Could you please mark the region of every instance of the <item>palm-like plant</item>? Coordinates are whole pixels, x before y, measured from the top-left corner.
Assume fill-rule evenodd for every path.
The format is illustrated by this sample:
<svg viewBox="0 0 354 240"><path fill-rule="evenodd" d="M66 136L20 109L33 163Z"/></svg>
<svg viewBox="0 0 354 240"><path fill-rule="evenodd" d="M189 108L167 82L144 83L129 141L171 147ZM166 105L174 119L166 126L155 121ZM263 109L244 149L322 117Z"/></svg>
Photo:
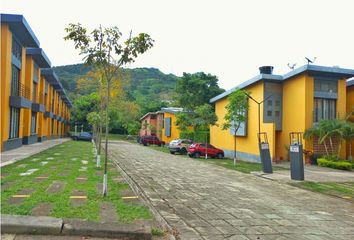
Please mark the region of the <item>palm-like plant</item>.
<svg viewBox="0 0 354 240"><path fill-rule="evenodd" d="M306 130L304 134L304 138L306 139L310 139L314 137L317 137L317 140L318 144L322 144L323 142L325 149L327 157L329 154L327 146L325 139L325 137L326 133L322 127L318 124Z"/></svg>
<svg viewBox="0 0 354 240"><path fill-rule="evenodd" d="M341 129L341 138L347 141L348 144L349 142L349 153L348 160L353 160L352 154L351 143L354 138L354 124L353 122L345 121Z"/></svg>

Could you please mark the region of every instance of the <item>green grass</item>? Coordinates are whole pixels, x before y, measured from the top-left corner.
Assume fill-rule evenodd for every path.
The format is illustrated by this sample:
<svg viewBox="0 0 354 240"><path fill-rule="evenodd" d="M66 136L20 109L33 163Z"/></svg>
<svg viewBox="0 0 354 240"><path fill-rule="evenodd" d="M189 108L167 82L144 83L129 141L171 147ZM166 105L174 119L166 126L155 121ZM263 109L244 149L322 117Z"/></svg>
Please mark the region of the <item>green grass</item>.
<svg viewBox="0 0 354 240"><path fill-rule="evenodd" d="M241 161L237 161L235 166L234 164L233 166L233 160L231 159L226 158L222 159L211 158L205 159L204 157L200 157L199 159L194 158L190 160L196 159L194 160L202 161L207 163L216 165L224 167L233 170L239 171L245 173L250 173L254 171L262 171L262 167L261 163L256 163ZM159 147L155 145L150 145L149 148L162 152L170 154L168 147ZM285 170L285 168L273 166L273 170ZM190 158L188 157L189 156L176 154L176 156L184 157L185 158Z"/></svg>
<svg viewBox="0 0 354 240"><path fill-rule="evenodd" d="M9 188L1 190L1 213L6 214L27 215L31 215L32 209L41 203L50 203L54 206L50 215L54 217L73 218L78 218L99 221L99 207L102 202L111 202L114 206L120 221L125 222L130 222L139 219L150 219L151 215L147 208L139 205L124 203L120 195L120 191L129 187L126 183L115 183L112 178L117 177L120 173L115 169L108 171L108 196L103 198L101 194L97 193L96 185L102 182L102 176L95 175L97 171L104 169L95 167L93 151L91 142L73 141L69 141L10 165L6 166L1 169L2 175L1 185L9 183L13 184ZM83 206L77 207L72 206L69 198L74 190L85 190L87 194L87 201ZM10 204L9 201L12 195L16 195L19 191L26 188L33 188L35 191L19 205ZM54 180L66 182L65 191L49 195L46 191ZM19 176L22 173L34 168L40 169L29 176ZM35 181L35 177L41 176L47 174L49 178L41 182ZM87 181L83 183L76 183L76 177L83 176L87 177ZM80 166L87 166L87 171L79 172ZM65 170L69 171L69 176L59 176ZM89 165L83 165L80 160L87 160ZM49 162L44 167L39 164L43 161ZM47 160L48 157L53 157L53 160ZM78 158L73 162L72 158ZM30 161L37 158L37 161ZM51 167L56 167L56 169L51 169Z"/></svg>
<svg viewBox="0 0 354 240"><path fill-rule="evenodd" d="M315 183L317 182L298 182L294 183L290 183L291 185L311 191L343 198L349 200L354 201L354 182L334 183L336 182Z"/></svg>
<svg viewBox="0 0 354 240"><path fill-rule="evenodd" d="M231 159L226 158L222 159L206 159L202 157L198 159L197 160L201 161L220 166L233 170L239 171L245 173L250 173L254 171L262 171L262 167L261 163L257 163L241 161L237 161L235 165L233 164L233 160ZM284 168L280 167L274 167L273 165L273 170L284 170Z"/></svg>

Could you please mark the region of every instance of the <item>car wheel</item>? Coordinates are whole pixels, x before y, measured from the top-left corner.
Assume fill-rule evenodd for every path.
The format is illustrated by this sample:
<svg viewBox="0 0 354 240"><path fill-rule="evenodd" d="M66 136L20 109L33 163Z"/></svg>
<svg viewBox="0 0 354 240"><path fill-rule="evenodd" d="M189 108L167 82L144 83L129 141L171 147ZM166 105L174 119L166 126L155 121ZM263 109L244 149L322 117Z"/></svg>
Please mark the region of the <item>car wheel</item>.
<svg viewBox="0 0 354 240"><path fill-rule="evenodd" d="M195 152L197 153L194 153L194 157L196 158L200 158L201 154L199 152Z"/></svg>
<svg viewBox="0 0 354 240"><path fill-rule="evenodd" d="M187 150L184 148L183 147L180 151L180 154L183 155L187 154Z"/></svg>
<svg viewBox="0 0 354 240"><path fill-rule="evenodd" d="M147 143L143 143L144 146L147 146Z"/></svg>
<svg viewBox="0 0 354 240"><path fill-rule="evenodd" d="M175 152L171 151L170 152L171 154L175 154Z"/></svg>
<svg viewBox="0 0 354 240"><path fill-rule="evenodd" d="M217 156L217 158L221 159L225 156L221 153L218 153Z"/></svg>

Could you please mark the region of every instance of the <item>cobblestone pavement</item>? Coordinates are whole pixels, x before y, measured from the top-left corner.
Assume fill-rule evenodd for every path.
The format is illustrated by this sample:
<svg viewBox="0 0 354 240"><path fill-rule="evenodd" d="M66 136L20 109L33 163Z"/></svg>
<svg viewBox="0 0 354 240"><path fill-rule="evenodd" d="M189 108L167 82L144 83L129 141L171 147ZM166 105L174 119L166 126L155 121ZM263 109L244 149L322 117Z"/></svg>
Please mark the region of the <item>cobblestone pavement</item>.
<svg viewBox="0 0 354 240"><path fill-rule="evenodd" d="M354 239L354 205L346 201L316 193L311 192L273 181L241 173L191 159L167 154L145 147L121 141L110 142L109 148L110 156L133 180L147 199L170 225L177 230L181 239L312 239Z"/></svg>

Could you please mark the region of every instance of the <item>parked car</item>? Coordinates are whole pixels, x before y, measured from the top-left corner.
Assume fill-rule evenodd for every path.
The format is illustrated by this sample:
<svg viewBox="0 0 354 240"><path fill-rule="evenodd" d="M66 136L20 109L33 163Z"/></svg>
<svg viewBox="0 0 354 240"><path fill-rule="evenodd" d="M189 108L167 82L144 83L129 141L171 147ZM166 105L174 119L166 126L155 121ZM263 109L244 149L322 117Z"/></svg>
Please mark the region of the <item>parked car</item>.
<svg viewBox="0 0 354 240"><path fill-rule="evenodd" d="M199 158L201 156L205 156L207 150L208 157L209 156L213 158L223 158L224 156L224 151L213 146L209 144L203 143L197 143L190 145L190 147L188 149L188 155L191 157Z"/></svg>
<svg viewBox="0 0 354 240"><path fill-rule="evenodd" d="M90 133L86 132L82 132L77 135L73 135L70 137L74 140L92 141L90 140L92 140L92 135Z"/></svg>
<svg viewBox="0 0 354 240"><path fill-rule="evenodd" d="M175 139L177 140L172 140L169 144L169 149L171 154L179 153L182 154L187 154L188 148L193 142L191 141L193 140L185 139Z"/></svg>
<svg viewBox="0 0 354 240"><path fill-rule="evenodd" d="M165 142L158 139L158 137L153 135L148 135L146 136L141 136L140 141L140 143L144 145L145 146L146 146L151 144L161 146L161 145L165 145Z"/></svg>

